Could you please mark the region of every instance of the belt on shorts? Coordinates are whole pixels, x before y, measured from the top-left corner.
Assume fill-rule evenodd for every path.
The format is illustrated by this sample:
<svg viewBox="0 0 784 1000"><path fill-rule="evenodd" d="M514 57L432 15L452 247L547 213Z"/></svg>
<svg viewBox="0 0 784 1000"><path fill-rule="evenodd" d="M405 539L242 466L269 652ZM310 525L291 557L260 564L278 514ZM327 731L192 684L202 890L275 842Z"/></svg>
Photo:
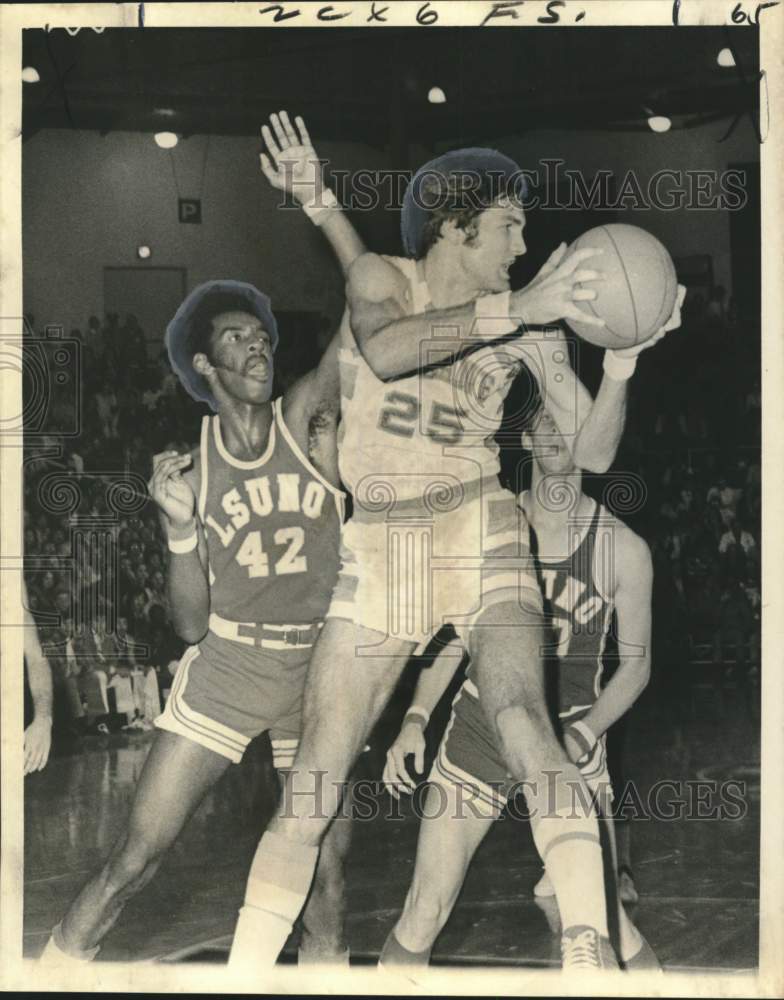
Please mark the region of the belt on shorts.
<svg viewBox="0 0 784 1000"><path fill-rule="evenodd" d="M305 625L287 625L255 623L245 623L229 621L212 612L209 617L209 627L212 632L222 638L251 646L274 649L292 649L313 647L323 623L319 622Z"/></svg>

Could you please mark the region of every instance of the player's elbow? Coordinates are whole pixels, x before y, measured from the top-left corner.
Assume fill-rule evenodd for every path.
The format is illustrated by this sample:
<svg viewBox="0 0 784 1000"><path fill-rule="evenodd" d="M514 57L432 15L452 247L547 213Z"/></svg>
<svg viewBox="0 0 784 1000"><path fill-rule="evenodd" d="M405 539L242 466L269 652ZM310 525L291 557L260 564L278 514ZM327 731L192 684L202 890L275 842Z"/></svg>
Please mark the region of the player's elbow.
<svg viewBox="0 0 784 1000"><path fill-rule="evenodd" d="M649 684L651 673L651 656L646 652L640 657L636 658L631 671L633 675L635 690L636 690L635 701L643 693Z"/></svg>
<svg viewBox="0 0 784 1000"><path fill-rule="evenodd" d="M392 379L397 373L388 352L385 348L381 338L371 335L366 338L357 338L360 351L364 359L376 377L382 380Z"/></svg>
<svg viewBox="0 0 784 1000"><path fill-rule="evenodd" d="M605 474L611 468L614 458L614 454L592 447L581 446L578 438L573 457L576 465L581 470L594 474Z"/></svg>
<svg viewBox="0 0 784 1000"><path fill-rule="evenodd" d="M182 628L177 630L179 637L190 646L197 645L204 637L206 635L207 629L198 629Z"/></svg>
<svg viewBox="0 0 784 1000"><path fill-rule="evenodd" d="M196 618L179 618L175 614L173 624L176 632L181 639L190 645L195 645L204 638L208 630L208 620L207 616Z"/></svg>

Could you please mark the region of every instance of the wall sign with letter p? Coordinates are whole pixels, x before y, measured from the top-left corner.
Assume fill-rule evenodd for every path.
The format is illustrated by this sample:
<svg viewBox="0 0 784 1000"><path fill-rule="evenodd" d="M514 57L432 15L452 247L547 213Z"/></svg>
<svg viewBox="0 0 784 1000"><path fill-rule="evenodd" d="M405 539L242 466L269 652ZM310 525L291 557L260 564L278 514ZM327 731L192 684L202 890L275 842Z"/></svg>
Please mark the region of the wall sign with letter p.
<svg viewBox="0 0 784 1000"><path fill-rule="evenodd" d="M201 199L179 198L178 202L179 222L186 224L201 224Z"/></svg>

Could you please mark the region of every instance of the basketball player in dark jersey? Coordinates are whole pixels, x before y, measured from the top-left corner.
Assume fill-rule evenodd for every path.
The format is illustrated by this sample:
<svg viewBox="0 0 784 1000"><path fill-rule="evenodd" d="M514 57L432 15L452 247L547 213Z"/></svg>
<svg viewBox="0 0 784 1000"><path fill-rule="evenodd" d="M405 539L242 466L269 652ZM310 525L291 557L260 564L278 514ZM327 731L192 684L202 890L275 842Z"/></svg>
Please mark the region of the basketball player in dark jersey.
<svg viewBox="0 0 784 1000"><path fill-rule="evenodd" d="M577 765L607 828L612 857L604 863L617 870L615 838L611 813L612 789L606 763L605 734L631 707L647 685L650 669L652 564L647 543L581 491L581 472L548 412L540 409L523 436L523 445L532 453L532 484L518 499L536 540L537 573L543 593L546 627L542 655L554 693L561 737L569 757ZM475 851L505 807L509 797L522 790L510 774L480 703L470 663L465 680L454 700L452 714L434 762L425 799L414 875L402 916L388 938L381 960L384 966L428 962L433 943L449 917ZM404 759L413 753L415 767L423 768L424 731L432 711L449 682L459 661L447 646L433 666L423 671L397 739L389 752L384 777L393 794L415 788ZM649 945L631 922L618 898L620 959L627 970L657 969L659 965ZM616 618L620 665L609 683L601 689L602 657L614 614ZM564 965L592 967L592 935L577 933L561 944L575 953L564 957Z"/></svg>
<svg viewBox="0 0 784 1000"><path fill-rule="evenodd" d="M216 413L203 419L200 446L193 454L163 453L155 456L149 492L159 507L170 553L168 583L174 628L191 645L183 657L141 777L127 828L103 868L86 884L51 938L43 956L50 961L91 960L127 901L147 883L194 810L231 762L239 762L251 738L269 731L276 767L290 767L299 739L305 678L311 653L337 577L340 526L344 515L344 497L338 485L336 438L340 394L335 345L329 346L317 368L293 384L281 398L271 401L274 352L279 338L269 299L251 285L225 280L200 285L186 298L168 328L166 342L172 366L190 395L209 404ZM299 136L286 117L272 121L287 155L285 168L273 168L262 157L262 170L274 186L289 190L327 237L345 269L362 250L361 242L322 183L321 169L303 123L298 119ZM304 919L301 960L346 961L342 923L342 861L347 823L332 824Z"/></svg>

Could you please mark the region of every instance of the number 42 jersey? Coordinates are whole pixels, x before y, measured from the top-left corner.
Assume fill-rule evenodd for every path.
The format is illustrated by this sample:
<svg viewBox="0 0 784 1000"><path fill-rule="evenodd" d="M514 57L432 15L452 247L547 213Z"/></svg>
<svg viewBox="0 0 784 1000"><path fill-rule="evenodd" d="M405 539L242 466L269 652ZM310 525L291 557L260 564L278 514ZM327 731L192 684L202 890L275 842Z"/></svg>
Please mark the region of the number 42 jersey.
<svg viewBox="0 0 784 1000"><path fill-rule="evenodd" d="M339 430L340 475L359 503L370 502L383 480L398 500L415 499L437 484L467 483L496 476L499 470L498 449L494 437L502 418L504 399L524 360L520 341L506 341L471 350L451 364L442 364L454 351L455 328L432 329L420 349L420 367L429 369L386 383L376 376L362 356L350 326L350 316L344 315L340 336L340 361L342 418ZM419 314L432 308L429 291L416 261L404 258L384 257L387 262L399 269L408 280L409 314Z"/></svg>
<svg viewBox="0 0 784 1000"><path fill-rule="evenodd" d="M344 513L344 494L324 479L301 451L283 420L281 399L273 401L273 416L267 448L257 460L243 461L232 457L223 441L218 414L203 418L201 437L201 478L198 508L208 547L211 611L233 622L278 624L307 624L324 618L337 576L340 528Z"/></svg>

